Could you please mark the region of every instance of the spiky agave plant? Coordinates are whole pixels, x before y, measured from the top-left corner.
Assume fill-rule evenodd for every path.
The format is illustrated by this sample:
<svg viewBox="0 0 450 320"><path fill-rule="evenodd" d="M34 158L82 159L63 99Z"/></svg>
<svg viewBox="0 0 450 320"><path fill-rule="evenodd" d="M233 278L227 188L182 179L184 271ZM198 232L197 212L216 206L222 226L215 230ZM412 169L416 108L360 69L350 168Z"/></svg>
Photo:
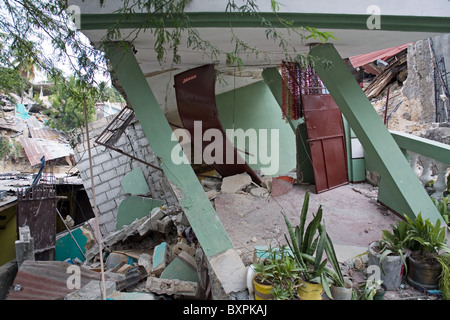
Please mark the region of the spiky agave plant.
<svg viewBox="0 0 450 320"><path fill-rule="evenodd" d="M306 191L300 217L300 224L294 228L284 212L282 212L289 234L289 238L285 235L286 240L294 255L296 261L304 271L302 274L305 281L310 282L321 283L326 294L330 297L332 297L331 293L329 289L330 279L338 286L345 287L345 283L335 252L332 242L326 231L325 225L322 221L322 206L320 206L316 214L310 223L305 227L309 204L309 192ZM327 267L327 262L330 262L332 269ZM325 251L327 258L322 260Z"/></svg>

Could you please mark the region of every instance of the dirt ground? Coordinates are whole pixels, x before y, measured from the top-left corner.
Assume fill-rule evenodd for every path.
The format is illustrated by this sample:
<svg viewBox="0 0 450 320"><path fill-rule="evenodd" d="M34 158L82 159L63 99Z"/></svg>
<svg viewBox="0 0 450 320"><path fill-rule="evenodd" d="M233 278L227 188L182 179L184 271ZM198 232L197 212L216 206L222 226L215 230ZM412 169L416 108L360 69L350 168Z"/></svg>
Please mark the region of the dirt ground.
<svg viewBox="0 0 450 320"><path fill-rule="evenodd" d="M245 192L241 192L234 194L218 194L214 200L216 211L246 266L253 263L255 246L278 246L286 243L285 236L287 229L281 213L285 212L293 226L299 223L300 212L306 191L310 191L310 200L308 222L314 215L321 204L323 211L323 218L328 232L335 246L339 260L343 265L344 274L352 278L354 287L364 284L367 277L364 271L367 266L367 251L369 243L380 238L383 229L388 229L401 218L377 202L377 188L365 183L359 184L348 184L319 194L315 193L314 185L294 185L288 193L278 196L257 197ZM437 300L439 296L421 292L412 287L404 280L400 288L395 291L387 291L384 300ZM351 248L350 252L338 252Z"/></svg>

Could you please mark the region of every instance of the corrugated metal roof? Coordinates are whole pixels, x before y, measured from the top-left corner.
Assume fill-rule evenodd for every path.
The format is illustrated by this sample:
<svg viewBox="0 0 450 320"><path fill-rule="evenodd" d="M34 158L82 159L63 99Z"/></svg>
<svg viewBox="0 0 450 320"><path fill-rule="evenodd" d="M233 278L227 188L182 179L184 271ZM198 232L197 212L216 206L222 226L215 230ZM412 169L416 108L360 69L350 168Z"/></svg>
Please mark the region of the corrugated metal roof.
<svg viewBox="0 0 450 320"><path fill-rule="evenodd" d="M73 273L67 270L72 264L60 261L24 261L20 267L13 283L13 287L8 294L7 300L60 300L70 293L76 291L76 289L69 289L66 282ZM86 285L93 280L101 281L101 274L97 272L81 267L80 266L81 275L80 279L82 287ZM105 274L106 280L113 280L108 278L108 274Z"/></svg>
<svg viewBox="0 0 450 320"><path fill-rule="evenodd" d="M46 126L44 120L38 115L33 115L27 121L30 133L32 138L37 138L51 140L56 140L65 141L67 140L67 136L61 132Z"/></svg>
<svg viewBox="0 0 450 320"><path fill-rule="evenodd" d="M406 44L390 48L384 49L369 53L352 57L349 58L350 61L355 68L365 65L378 59L384 60L395 55L400 52L407 48L410 44L409 42L408 44Z"/></svg>
<svg viewBox="0 0 450 320"><path fill-rule="evenodd" d="M67 143L63 143L53 140L37 138L32 138L20 137L19 140L32 166L40 164L40 160L44 155L46 161L60 158L68 156L74 153L72 147Z"/></svg>

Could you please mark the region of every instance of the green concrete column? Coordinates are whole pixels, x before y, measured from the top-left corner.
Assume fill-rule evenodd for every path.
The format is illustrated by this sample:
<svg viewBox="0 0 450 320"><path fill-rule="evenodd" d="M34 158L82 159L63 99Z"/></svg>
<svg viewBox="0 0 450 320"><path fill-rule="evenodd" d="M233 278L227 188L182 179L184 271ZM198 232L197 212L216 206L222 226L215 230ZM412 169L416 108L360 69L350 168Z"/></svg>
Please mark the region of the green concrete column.
<svg viewBox="0 0 450 320"><path fill-rule="evenodd" d="M174 187L179 195L180 203L218 279L227 293L239 291L245 288L245 268L230 239L202 187L192 168L189 164L174 164L171 158L171 152L179 143L171 140L172 130L153 93L147 82L131 49L122 45L110 45L106 50L114 71L125 91L139 122L152 149L160 161L160 165L167 177Z"/></svg>
<svg viewBox="0 0 450 320"><path fill-rule="evenodd" d="M328 70L323 63L317 63L316 70L321 79L331 94L363 146L366 154L373 159L381 177L381 183L379 191L379 200L401 214L406 214L413 218L421 212L424 218L429 218L434 223L439 219L444 222L441 216L432 202L393 138L383 123L370 102L356 81L333 45L328 44L312 48L310 54L316 57L325 59L332 63Z"/></svg>

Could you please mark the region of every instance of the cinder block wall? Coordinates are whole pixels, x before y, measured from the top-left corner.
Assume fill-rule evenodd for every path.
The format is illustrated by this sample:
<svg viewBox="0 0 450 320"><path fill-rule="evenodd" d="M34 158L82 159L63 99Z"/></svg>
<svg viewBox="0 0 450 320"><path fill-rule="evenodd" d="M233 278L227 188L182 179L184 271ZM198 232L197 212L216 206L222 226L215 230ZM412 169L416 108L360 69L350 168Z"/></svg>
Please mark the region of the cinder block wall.
<svg viewBox="0 0 450 320"><path fill-rule="evenodd" d="M137 167L141 168L150 190L150 198L159 199L169 206L179 203L168 181L163 172L117 152L109 148L96 144L95 140L104 129L115 117L111 116L89 124L89 130L96 201L99 218L100 229L103 236L115 231L117 213L120 204L126 197L122 188L121 183L124 176ZM138 121L134 119L114 145L114 147L158 167L159 167L156 156L149 145L147 140ZM86 191L93 207L93 197L89 161L88 147L85 129L72 136L76 145L74 149L77 166Z"/></svg>

